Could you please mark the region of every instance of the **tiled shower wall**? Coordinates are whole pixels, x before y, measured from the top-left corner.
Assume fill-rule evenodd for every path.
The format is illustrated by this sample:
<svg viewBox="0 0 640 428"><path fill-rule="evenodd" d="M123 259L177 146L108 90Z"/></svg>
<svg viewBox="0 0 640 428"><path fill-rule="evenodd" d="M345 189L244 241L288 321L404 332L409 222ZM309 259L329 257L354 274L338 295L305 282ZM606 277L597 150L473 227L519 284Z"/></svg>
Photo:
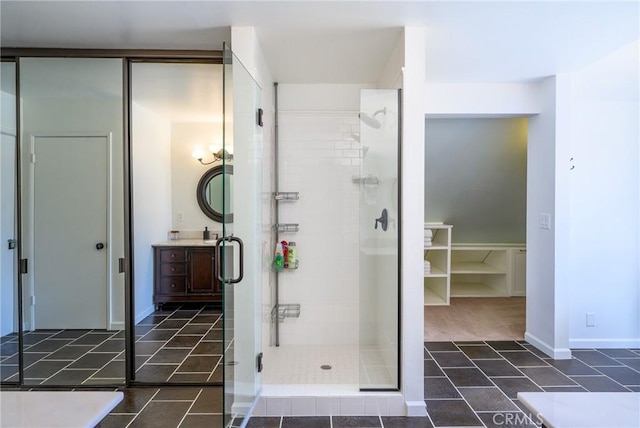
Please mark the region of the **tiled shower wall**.
<svg viewBox="0 0 640 428"><path fill-rule="evenodd" d="M360 143L351 135L360 133L356 105L353 111L280 111L279 119L279 191L300 191L299 201L280 203L280 223L300 223L300 232L281 234L279 239L296 242L300 269L279 272L280 303L298 303L302 306L299 318L287 318L280 325L280 345L353 345L358 343L359 308L359 230L359 187L351 178L358 175L361 163ZM274 342L266 337L265 344Z"/></svg>

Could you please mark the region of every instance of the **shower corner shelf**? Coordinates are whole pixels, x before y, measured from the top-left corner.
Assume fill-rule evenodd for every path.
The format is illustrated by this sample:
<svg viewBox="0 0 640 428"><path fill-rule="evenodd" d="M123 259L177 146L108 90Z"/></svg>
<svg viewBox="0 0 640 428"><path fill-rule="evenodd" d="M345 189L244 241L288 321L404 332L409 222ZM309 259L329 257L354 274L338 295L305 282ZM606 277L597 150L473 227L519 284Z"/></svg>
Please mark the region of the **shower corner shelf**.
<svg viewBox="0 0 640 428"><path fill-rule="evenodd" d="M301 304L277 304L271 309L271 314L272 322L283 322L285 318L299 318L301 310L300 308Z"/></svg>
<svg viewBox="0 0 640 428"><path fill-rule="evenodd" d="M274 269L277 272L291 270L295 270L299 268L299 260L296 260L294 265L292 266L287 266L281 269L275 269L275 266Z"/></svg>
<svg viewBox="0 0 640 428"><path fill-rule="evenodd" d="M299 230L299 224L297 223L280 223L275 225L276 228L279 233L291 233L298 232Z"/></svg>
<svg viewBox="0 0 640 428"><path fill-rule="evenodd" d="M274 199L278 201L296 201L300 199L299 192L276 192L272 195L274 195Z"/></svg>

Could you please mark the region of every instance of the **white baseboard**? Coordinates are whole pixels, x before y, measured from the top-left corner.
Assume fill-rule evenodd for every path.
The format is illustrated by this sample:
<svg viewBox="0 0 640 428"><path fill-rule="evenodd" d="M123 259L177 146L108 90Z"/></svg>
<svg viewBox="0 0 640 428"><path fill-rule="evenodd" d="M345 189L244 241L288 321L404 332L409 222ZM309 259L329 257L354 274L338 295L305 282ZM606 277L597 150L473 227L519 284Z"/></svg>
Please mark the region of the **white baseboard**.
<svg viewBox="0 0 640 428"><path fill-rule="evenodd" d="M145 318L150 315L155 311L155 306L151 305L144 310L136 314L135 320L135 324L137 324Z"/></svg>
<svg viewBox="0 0 640 428"><path fill-rule="evenodd" d="M406 401L406 416L411 417L417 417L426 416L427 414L426 404L425 401Z"/></svg>
<svg viewBox="0 0 640 428"><path fill-rule="evenodd" d="M111 322L109 325L109 330L124 330L125 328L125 323L122 321L119 321L115 322Z"/></svg>
<svg viewBox="0 0 640 428"><path fill-rule="evenodd" d="M525 340L532 345L538 349L554 359L571 359L571 350L568 348L554 348L530 333L526 332L525 335Z"/></svg>
<svg viewBox="0 0 640 428"><path fill-rule="evenodd" d="M640 338L623 338L619 339L593 338L575 338L569 340L570 349L593 348L602 348L606 349L617 348L631 348L635 349L640 348Z"/></svg>

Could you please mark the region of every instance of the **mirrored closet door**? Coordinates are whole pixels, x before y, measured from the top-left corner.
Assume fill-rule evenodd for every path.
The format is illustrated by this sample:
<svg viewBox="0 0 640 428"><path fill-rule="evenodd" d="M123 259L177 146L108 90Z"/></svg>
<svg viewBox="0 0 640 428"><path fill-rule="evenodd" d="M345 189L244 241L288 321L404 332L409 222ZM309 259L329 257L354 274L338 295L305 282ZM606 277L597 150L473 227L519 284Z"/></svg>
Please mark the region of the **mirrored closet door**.
<svg viewBox="0 0 640 428"><path fill-rule="evenodd" d="M21 58L20 63L20 88L22 123L21 136L21 191L22 258L29 260L27 273L23 275L24 361L24 383L28 385L87 385L124 383L125 374L124 351L124 276L119 270L119 259L124 257L123 172L123 101L122 59L99 58Z"/></svg>
<svg viewBox="0 0 640 428"><path fill-rule="evenodd" d="M18 383L19 379L18 306L17 280L16 219L16 94L16 64L12 61L2 61L0 65L0 79L1 83L0 92L0 195L0 382Z"/></svg>
<svg viewBox="0 0 640 428"><path fill-rule="evenodd" d="M131 138L131 159L133 291L134 371L132 378L135 382L161 384L190 384L221 385L223 378L223 342L222 285L215 268L219 262L215 244L222 235L222 221L225 206L220 191L230 179L233 169L230 164L224 165L223 142L222 63L136 61L130 63L131 98L130 102Z"/></svg>

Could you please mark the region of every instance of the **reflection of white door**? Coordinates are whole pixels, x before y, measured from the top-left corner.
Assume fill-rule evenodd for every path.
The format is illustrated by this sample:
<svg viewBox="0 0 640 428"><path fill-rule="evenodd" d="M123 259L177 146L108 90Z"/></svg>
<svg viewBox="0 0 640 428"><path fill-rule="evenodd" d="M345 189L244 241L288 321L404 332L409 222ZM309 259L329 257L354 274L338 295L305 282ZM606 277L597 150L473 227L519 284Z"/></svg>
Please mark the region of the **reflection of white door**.
<svg viewBox="0 0 640 428"><path fill-rule="evenodd" d="M50 137L41 136L33 138L33 214L34 258L32 266L35 300L35 328L107 328L107 254L108 166L109 140L107 136L78 136ZM104 246L101 250L98 243Z"/></svg>

